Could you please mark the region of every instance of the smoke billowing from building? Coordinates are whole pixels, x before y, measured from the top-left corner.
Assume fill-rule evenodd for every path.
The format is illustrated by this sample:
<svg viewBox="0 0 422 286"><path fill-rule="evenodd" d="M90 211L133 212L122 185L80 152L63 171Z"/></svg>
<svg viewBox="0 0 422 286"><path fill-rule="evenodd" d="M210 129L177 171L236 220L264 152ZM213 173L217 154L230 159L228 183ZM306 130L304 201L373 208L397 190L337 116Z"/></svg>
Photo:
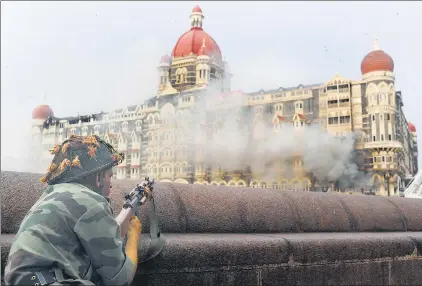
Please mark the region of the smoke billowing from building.
<svg viewBox="0 0 422 286"><path fill-rule="evenodd" d="M1 169L4 171L28 172L35 173L43 173L47 169L48 165L46 165L40 159L44 150L42 145L40 141L33 139L30 130L30 122L28 122L28 131L25 133L21 131L20 138L23 138L23 143L18 153L3 154L1 162Z"/></svg>
<svg viewBox="0 0 422 286"><path fill-rule="evenodd" d="M214 168L220 168L226 171L245 171L248 166L253 174L260 174L261 179L268 182L273 181L279 181L281 177L294 178L294 169L298 167L303 168L309 177L314 177L318 183L327 185L335 181L340 188L367 186L369 179L360 171L354 160L354 147L356 134L351 133L342 138L331 136L318 125L312 124L298 128L293 126L292 122L286 122L280 129L276 129L272 123L264 119L262 115L256 114L254 107L245 105L247 99L242 92L229 93L226 97L213 87L209 88L195 104L190 120L183 125L184 132L194 139L192 148L199 152L203 152L204 156L196 162ZM279 172L283 172L283 177Z"/></svg>

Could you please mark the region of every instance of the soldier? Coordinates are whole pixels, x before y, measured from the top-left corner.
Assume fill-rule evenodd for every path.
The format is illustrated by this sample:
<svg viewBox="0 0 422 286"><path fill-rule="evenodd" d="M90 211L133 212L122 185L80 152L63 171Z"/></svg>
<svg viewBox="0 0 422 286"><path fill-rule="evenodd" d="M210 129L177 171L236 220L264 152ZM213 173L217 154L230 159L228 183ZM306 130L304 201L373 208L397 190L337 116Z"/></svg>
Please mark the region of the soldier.
<svg viewBox="0 0 422 286"><path fill-rule="evenodd" d="M132 217L127 235L128 239L124 250L119 225L114 218L108 197L111 187L112 167L120 164L124 156L116 152L113 147L96 136L88 136L84 137L73 135L67 140L49 151L55 156L46 174L40 181L48 183L48 187L23 220L10 250L4 278L6 285L130 285L136 270L138 257L137 253L142 225L136 216Z"/></svg>

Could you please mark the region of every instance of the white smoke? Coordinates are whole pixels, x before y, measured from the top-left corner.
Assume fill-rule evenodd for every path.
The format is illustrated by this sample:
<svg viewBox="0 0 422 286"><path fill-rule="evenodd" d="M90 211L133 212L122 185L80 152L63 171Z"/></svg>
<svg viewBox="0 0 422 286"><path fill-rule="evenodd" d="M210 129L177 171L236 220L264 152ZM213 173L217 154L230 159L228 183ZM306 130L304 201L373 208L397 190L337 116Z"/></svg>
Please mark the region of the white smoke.
<svg viewBox="0 0 422 286"><path fill-rule="evenodd" d="M325 130L318 125L311 125L300 128L295 128L290 121L276 132L271 119L264 114L261 120L254 121L255 117L254 107L246 107L247 97L240 94L230 94L224 97L217 87L209 87L196 104L192 111L190 119L183 127L194 139L192 148L204 150L204 158L196 162L201 162L207 167L220 168L225 171L245 171L248 166L251 172L260 174L263 179L267 181L280 179L280 167L283 171L283 177L291 179L294 175L294 158L301 158L307 178L311 175L321 184L328 184L332 182L337 182L339 188L353 187L362 187L368 184L368 178L360 171L353 158L356 133L351 133L341 138L329 135Z"/></svg>
<svg viewBox="0 0 422 286"><path fill-rule="evenodd" d="M2 154L1 163L1 170L4 171L28 172L35 173L44 173L47 167L45 160L41 160L42 155L43 151L43 147L41 141L32 139L31 128L30 123L28 123L26 127L18 131L20 136L21 141L19 147L18 152L4 152L7 154Z"/></svg>

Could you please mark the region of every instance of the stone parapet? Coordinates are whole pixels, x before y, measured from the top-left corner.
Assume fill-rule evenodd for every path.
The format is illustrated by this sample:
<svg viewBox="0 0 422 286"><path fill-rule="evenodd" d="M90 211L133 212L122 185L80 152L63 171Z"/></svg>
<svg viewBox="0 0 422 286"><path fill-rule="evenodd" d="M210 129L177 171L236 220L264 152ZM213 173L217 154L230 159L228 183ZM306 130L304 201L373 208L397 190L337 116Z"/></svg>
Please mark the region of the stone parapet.
<svg viewBox="0 0 422 286"><path fill-rule="evenodd" d="M163 251L152 260L140 264L133 285L289 285L293 284L308 285L322 284L339 285L390 285L419 284L422 278L422 200L393 197L384 197L357 195L353 196L334 193L293 192L268 189L260 189L166 183L157 183L154 192L156 207L161 229L166 239ZM40 174L2 172L0 190L1 195L2 235L1 239L2 257L2 272L12 240L25 214L40 195L45 186L38 182ZM129 180L118 180L113 183L112 205L116 215L121 208L123 193L131 190L136 182ZM147 251L149 243L148 235L149 229L145 208L142 212L143 230L140 246L141 257Z"/></svg>

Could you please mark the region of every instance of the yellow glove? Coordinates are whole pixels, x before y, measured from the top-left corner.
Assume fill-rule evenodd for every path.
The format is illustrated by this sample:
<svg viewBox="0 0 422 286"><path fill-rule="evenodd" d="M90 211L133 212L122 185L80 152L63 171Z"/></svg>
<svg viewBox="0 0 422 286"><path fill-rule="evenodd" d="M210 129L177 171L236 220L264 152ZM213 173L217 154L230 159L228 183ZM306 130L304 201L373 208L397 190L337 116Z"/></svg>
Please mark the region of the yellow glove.
<svg viewBox="0 0 422 286"><path fill-rule="evenodd" d="M129 228L127 234L127 241L125 250L126 254L136 266L138 262L138 248L140 236L141 235L142 225L140 221L136 216L132 216L129 223Z"/></svg>

